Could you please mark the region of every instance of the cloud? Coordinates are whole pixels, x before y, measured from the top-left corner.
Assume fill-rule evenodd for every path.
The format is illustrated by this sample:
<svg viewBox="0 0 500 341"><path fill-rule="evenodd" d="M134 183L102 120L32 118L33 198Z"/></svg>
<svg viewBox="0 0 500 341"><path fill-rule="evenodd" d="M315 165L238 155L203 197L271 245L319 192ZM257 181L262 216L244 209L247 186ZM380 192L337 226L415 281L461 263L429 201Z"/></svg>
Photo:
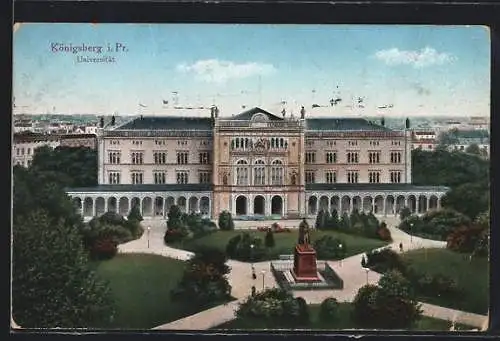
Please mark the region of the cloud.
<svg viewBox="0 0 500 341"><path fill-rule="evenodd" d="M276 70L274 66L270 64L265 64L252 62L239 64L229 61L225 61L214 59L209 59L207 60L200 60L192 64L179 64L176 69L181 72L189 73L193 73L200 79L207 82L219 83L223 83L231 79L238 79L251 77L261 75L267 75L272 73Z"/></svg>
<svg viewBox="0 0 500 341"><path fill-rule="evenodd" d="M454 61L457 58L447 53L441 53L430 47L426 47L418 51L399 50L398 48L393 48L379 51L375 53L375 58L384 62L388 65L411 65L416 68L425 67L435 65L440 65Z"/></svg>

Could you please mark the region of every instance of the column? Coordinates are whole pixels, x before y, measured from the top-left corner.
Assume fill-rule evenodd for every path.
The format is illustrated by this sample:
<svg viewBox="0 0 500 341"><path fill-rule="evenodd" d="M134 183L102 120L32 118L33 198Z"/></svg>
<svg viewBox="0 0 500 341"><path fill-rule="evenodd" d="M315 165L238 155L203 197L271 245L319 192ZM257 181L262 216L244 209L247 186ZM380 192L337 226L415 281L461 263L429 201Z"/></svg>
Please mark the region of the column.
<svg viewBox="0 0 500 341"><path fill-rule="evenodd" d="M109 198L105 198L104 201L105 199L104 206L104 213L107 213L109 208L108 206L108 202Z"/></svg>
<svg viewBox="0 0 500 341"><path fill-rule="evenodd" d="M383 215L386 216L386 204L387 198L385 195L383 198Z"/></svg>
<svg viewBox="0 0 500 341"><path fill-rule="evenodd" d="M319 199L317 195L316 199L317 197L316 202L316 211L315 209L316 215L319 211L319 205L320 197Z"/></svg>
<svg viewBox="0 0 500 341"><path fill-rule="evenodd" d="M92 215L94 218L97 214L96 209L97 209L96 204L96 199L94 198L92 198Z"/></svg>
<svg viewBox="0 0 500 341"><path fill-rule="evenodd" d="M267 216L271 215L272 211L272 207L271 196L267 196L266 201L266 206L265 204L266 210L265 215Z"/></svg>
<svg viewBox="0 0 500 341"><path fill-rule="evenodd" d="M438 209L438 211L441 207L441 197L437 197L436 209Z"/></svg>
<svg viewBox="0 0 500 341"><path fill-rule="evenodd" d="M253 199L252 197L248 198L247 196L247 215L253 215Z"/></svg>
<svg viewBox="0 0 500 341"><path fill-rule="evenodd" d="M197 203L195 209L196 213L200 213L200 202L201 198L199 197L197 197Z"/></svg>
<svg viewBox="0 0 500 341"><path fill-rule="evenodd" d="M375 213L375 197L377 196L371 198L371 211L374 215Z"/></svg>
<svg viewBox="0 0 500 341"><path fill-rule="evenodd" d="M164 217L165 217L166 200L166 197L163 197L162 200L162 211L161 216Z"/></svg>
<svg viewBox="0 0 500 341"><path fill-rule="evenodd" d="M143 217L143 198L139 197L139 201L140 199L139 204L140 213Z"/></svg>
<svg viewBox="0 0 500 341"><path fill-rule="evenodd" d="M426 197L426 212L429 211L430 203L430 197Z"/></svg>
<svg viewBox="0 0 500 341"><path fill-rule="evenodd" d="M415 199L416 206L415 211L416 209L416 213L419 213L419 203L420 199L419 196L416 196L416 201Z"/></svg>
<svg viewBox="0 0 500 341"><path fill-rule="evenodd" d="M406 208L407 206L409 209L409 197L408 196L406 197L405 198L404 204Z"/></svg>
<svg viewBox="0 0 500 341"><path fill-rule="evenodd" d="M327 204L328 213L331 213L332 212L331 205L331 199L333 198L329 197L328 198L328 206Z"/></svg>

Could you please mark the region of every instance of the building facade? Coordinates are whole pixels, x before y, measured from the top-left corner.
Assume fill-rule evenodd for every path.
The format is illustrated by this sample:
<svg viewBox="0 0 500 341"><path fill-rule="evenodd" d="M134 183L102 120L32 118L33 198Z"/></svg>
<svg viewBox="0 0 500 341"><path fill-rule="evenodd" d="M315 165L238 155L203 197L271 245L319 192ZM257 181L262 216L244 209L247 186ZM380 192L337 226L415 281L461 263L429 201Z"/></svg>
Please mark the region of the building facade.
<svg viewBox="0 0 500 341"><path fill-rule="evenodd" d="M44 146L48 146L51 148L55 148L60 145L60 139L56 136L42 134L28 133L25 132L23 133L14 134L13 138L12 153L12 165L17 165L25 167L31 166L35 150L37 148Z"/></svg>
<svg viewBox="0 0 500 341"><path fill-rule="evenodd" d="M228 210L237 219L294 219L315 215L321 209L349 212L355 209L382 214L396 214L405 206L410 207L415 213L440 208L440 201L447 187L415 186L411 184L411 163L412 135L409 129L397 131L359 117L343 118L307 118L305 112L298 118L277 116L257 107L230 117L219 117L216 109L207 117L141 117L117 126L107 126L98 130L97 144L98 152L98 187L67 189L84 216L89 217L112 211L125 215L137 204L145 217L164 217L172 205L177 204L184 212L197 212L215 219L221 211Z"/></svg>

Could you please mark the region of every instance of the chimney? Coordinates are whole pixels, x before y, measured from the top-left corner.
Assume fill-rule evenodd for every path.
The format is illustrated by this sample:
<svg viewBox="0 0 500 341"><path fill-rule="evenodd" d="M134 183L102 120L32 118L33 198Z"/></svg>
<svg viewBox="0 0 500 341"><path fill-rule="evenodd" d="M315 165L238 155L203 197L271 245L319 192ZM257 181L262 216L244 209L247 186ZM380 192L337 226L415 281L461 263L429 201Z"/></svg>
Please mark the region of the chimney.
<svg viewBox="0 0 500 341"><path fill-rule="evenodd" d="M385 126L385 119L383 116L381 120L381 125L384 126Z"/></svg>
<svg viewBox="0 0 500 341"><path fill-rule="evenodd" d="M306 112L304 106L302 106L300 111L301 115L301 119L304 119L305 118L305 114Z"/></svg>
<svg viewBox="0 0 500 341"><path fill-rule="evenodd" d="M104 117L102 117L100 118L99 127L102 128L104 127Z"/></svg>
<svg viewBox="0 0 500 341"><path fill-rule="evenodd" d="M111 119L111 125L114 126L115 124L115 116L113 115Z"/></svg>
<svg viewBox="0 0 500 341"><path fill-rule="evenodd" d="M409 118L406 118L406 122L405 123L406 129L410 129L410 122Z"/></svg>

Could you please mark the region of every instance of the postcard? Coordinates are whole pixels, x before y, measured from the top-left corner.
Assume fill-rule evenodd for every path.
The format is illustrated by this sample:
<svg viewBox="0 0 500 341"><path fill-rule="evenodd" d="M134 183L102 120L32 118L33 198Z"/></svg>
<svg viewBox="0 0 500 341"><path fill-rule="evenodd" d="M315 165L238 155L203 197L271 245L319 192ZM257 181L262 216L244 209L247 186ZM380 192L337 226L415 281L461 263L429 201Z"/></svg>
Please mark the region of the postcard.
<svg viewBox="0 0 500 341"><path fill-rule="evenodd" d="M237 330L332 331L358 330L481 331L488 329L489 294L490 36L487 26L340 25L15 23L13 32L13 134L12 153L13 187L11 330L41 328L86 331L127 330L233 332Z"/></svg>

